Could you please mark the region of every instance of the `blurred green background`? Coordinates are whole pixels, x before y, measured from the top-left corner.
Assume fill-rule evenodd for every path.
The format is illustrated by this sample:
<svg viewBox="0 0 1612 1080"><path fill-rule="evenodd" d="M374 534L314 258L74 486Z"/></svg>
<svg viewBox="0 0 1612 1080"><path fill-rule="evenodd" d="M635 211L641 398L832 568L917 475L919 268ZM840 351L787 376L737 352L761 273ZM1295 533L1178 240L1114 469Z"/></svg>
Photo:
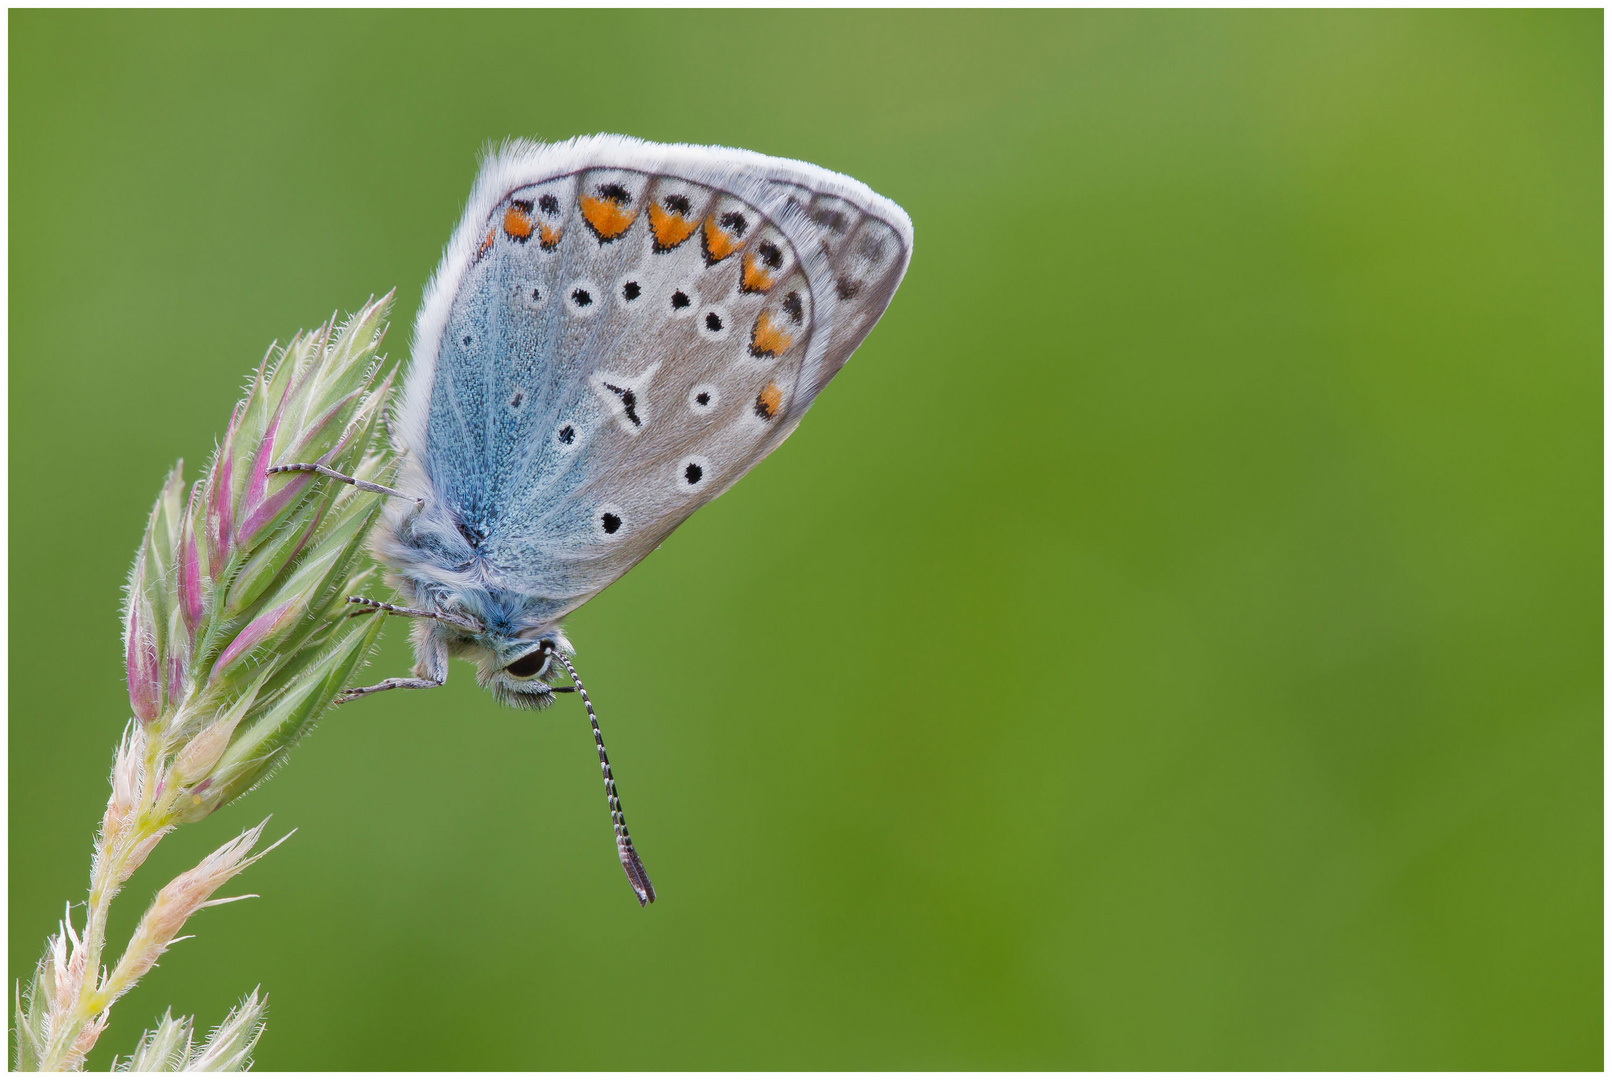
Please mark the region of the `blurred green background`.
<svg viewBox="0 0 1612 1080"><path fill-rule="evenodd" d="M263 790L165 841L114 910L115 940L165 880L264 814L297 835L239 882L263 898L198 915L194 931L117 1010L89 1065L100 1069L168 1004L211 1025L254 984L271 994L263 1068L1599 1068L1602 1061L1602 13L512 12L469 13L14 13L10 14L10 975L25 977L67 899L81 901L113 743L127 715L117 617L122 582L163 471L180 455L194 475L266 345L397 285L391 353L404 355L413 312L489 140L605 131L754 148L846 171L909 209L918 238L910 272L886 317L789 444L569 623L660 903L639 911L615 861L588 725L574 700L538 716L499 709L459 664L447 689L340 709ZM400 674L410 657L397 626L372 671Z"/></svg>

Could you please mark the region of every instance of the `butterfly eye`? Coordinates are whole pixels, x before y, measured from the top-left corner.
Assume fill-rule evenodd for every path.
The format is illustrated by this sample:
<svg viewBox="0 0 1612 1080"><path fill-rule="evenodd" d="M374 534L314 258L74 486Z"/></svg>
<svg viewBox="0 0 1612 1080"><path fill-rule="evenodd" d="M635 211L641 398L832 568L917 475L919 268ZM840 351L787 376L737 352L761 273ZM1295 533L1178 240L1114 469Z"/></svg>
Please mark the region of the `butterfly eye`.
<svg viewBox="0 0 1612 1080"><path fill-rule="evenodd" d="M508 674L521 679L536 677L548 667L550 660L550 645L545 642L536 649L522 656L511 663L503 670Z"/></svg>

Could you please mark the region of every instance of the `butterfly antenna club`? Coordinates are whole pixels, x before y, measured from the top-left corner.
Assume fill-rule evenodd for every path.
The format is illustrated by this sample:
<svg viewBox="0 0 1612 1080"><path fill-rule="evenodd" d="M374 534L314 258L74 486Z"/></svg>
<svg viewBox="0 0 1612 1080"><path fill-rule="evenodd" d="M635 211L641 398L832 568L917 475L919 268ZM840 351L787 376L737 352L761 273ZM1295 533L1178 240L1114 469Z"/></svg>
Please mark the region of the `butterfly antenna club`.
<svg viewBox="0 0 1612 1080"><path fill-rule="evenodd" d="M572 679L589 717L597 747L621 865L642 907L654 902L656 894L645 869L634 848L625 821L599 725L590 699L571 661L557 648L554 655L558 657Z"/></svg>

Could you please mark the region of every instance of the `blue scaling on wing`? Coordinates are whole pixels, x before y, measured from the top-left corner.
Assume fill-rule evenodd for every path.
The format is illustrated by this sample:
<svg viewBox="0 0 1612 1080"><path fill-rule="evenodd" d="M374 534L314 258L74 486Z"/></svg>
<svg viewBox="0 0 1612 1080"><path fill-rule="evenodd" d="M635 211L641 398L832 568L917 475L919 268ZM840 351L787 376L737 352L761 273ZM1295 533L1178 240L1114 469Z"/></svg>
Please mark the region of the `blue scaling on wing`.
<svg viewBox="0 0 1612 1080"><path fill-rule="evenodd" d="M487 213L445 319L429 406L427 471L436 494L476 552L472 563L490 586L518 595L528 616L554 621L624 574L698 507L726 489L783 440L883 309L906 263L907 243L890 225L851 203L789 183L734 182L746 196L680 176L622 168L589 168L509 187Z"/></svg>

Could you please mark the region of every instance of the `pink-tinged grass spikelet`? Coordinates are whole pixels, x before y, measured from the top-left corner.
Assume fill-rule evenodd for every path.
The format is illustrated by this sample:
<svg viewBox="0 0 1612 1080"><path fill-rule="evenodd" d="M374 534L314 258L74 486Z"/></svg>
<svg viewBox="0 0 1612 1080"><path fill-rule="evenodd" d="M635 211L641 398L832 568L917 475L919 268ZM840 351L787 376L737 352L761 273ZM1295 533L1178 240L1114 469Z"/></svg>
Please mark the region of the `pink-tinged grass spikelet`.
<svg viewBox="0 0 1612 1080"><path fill-rule="evenodd" d="M80 933L68 909L27 986L16 988L16 1065L19 1070L79 1069L107 1022L111 1005L151 970L197 911L245 897L214 897L223 884L278 845L253 853L262 824L222 846L159 890L119 959L108 963L106 932L110 903L163 837L181 824L200 820L264 780L334 701L369 655L381 629L381 613L357 612L343 601L372 574L364 548L384 496L311 473L271 473L274 465L312 460L334 472L372 484L386 479L393 462L380 420L394 380L379 352L392 297L388 293L338 325L335 319L267 354L233 413L203 478L187 488L179 466L165 479L131 570L123 614L126 677L133 719L126 727L114 757L110 794L93 849L88 901ZM119 1070L244 1069L263 1027L266 1002L255 990L198 1047L192 1020L166 1014Z"/></svg>

